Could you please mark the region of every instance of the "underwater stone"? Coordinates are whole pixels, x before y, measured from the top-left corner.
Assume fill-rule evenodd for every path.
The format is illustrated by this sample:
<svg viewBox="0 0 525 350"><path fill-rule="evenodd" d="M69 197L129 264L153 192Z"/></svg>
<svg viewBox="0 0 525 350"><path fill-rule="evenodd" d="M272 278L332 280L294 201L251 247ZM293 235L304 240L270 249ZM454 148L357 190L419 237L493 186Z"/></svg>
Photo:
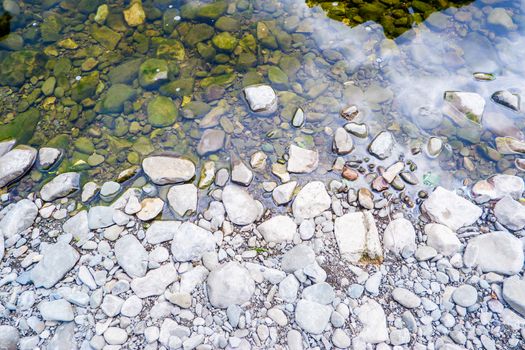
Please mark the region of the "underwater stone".
<svg viewBox="0 0 525 350"><path fill-rule="evenodd" d="M49 202L59 198L65 197L71 193L80 189L80 174L73 172L64 173L57 176L43 186L40 193L42 200Z"/></svg>
<svg viewBox="0 0 525 350"><path fill-rule="evenodd" d="M140 65L139 72L139 82L142 87L148 88L153 87L162 82L168 79L168 65L165 60L161 59L152 58L147 60Z"/></svg>
<svg viewBox="0 0 525 350"><path fill-rule="evenodd" d="M142 6L141 0L131 0L131 6L127 9L123 11L124 18L128 25L132 27L138 26L144 23L146 15Z"/></svg>
<svg viewBox="0 0 525 350"><path fill-rule="evenodd" d="M224 51L230 52L234 50L237 45L238 41L238 39L236 38L228 32L222 32L212 37L212 42L217 49Z"/></svg>
<svg viewBox="0 0 525 350"><path fill-rule="evenodd" d="M391 133L387 131L383 131L377 135L369 146L369 152L377 158L382 160L388 158L391 154L392 150L394 146L394 139Z"/></svg>
<svg viewBox="0 0 525 350"><path fill-rule="evenodd" d="M158 185L173 184L187 181L195 176L195 165L190 160L167 156L154 156L144 159L142 165L143 169L146 174L151 180L154 183Z"/></svg>
<svg viewBox="0 0 525 350"><path fill-rule="evenodd" d="M514 111L519 111L520 109L520 95L518 94L514 94L507 90L501 90L503 91L498 91L493 94L491 98L496 103L497 103Z"/></svg>
<svg viewBox="0 0 525 350"><path fill-rule="evenodd" d="M469 120L477 124L481 124L483 114L485 106L485 101L483 97L476 93L470 92L446 91L444 97L446 103L442 111L458 124L463 125L468 120Z"/></svg>
<svg viewBox="0 0 525 350"><path fill-rule="evenodd" d="M271 86L267 85L259 84L261 85L254 85L244 88L244 94L247 101L252 111L257 112L263 114L271 114L277 111L278 105L278 100L274 90Z"/></svg>
<svg viewBox="0 0 525 350"><path fill-rule="evenodd" d="M32 166L36 160L37 152L35 148L21 145L3 155L0 159L0 188L1 188L23 176Z"/></svg>
<svg viewBox="0 0 525 350"><path fill-rule="evenodd" d="M121 39L121 34L120 34L105 26L98 26L94 25L91 29L91 34L93 38L108 50L114 50L118 43Z"/></svg>
<svg viewBox="0 0 525 350"><path fill-rule="evenodd" d="M226 134L223 130L212 129L205 130L197 147L197 153L202 156L219 151L224 145L225 138Z"/></svg>
<svg viewBox="0 0 525 350"><path fill-rule="evenodd" d="M317 169L319 160L319 156L317 150L310 150L299 147L295 145L291 145L289 151L289 157L287 167L287 171L294 173L310 173Z"/></svg>
<svg viewBox="0 0 525 350"><path fill-rule="evenodd" d="M158 127L165 127L173 124L176 120L178 116L178 110L171 98L163 96L157 96L148 103L147 112L148 116L148 120L153 126Z"/></svg>
<svg viewBox="0 0 525 350"><path fill-rule="evenodd" d="M127 85L121 84L115 84L108 89L106 96L103 101L102 106L101 113L113 113L122 112L125 102L133 99L136 95L136 90L131 87Z"/></svg>

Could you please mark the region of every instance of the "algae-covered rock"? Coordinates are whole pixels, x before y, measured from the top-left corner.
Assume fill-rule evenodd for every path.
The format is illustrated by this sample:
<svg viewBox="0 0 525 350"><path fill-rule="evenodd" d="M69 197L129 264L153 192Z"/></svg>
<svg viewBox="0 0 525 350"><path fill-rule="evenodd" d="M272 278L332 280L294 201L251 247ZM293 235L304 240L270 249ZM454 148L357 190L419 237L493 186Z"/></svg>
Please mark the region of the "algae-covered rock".
<svg viewBox="0 0 525 350"><path fill-rule="evenodd" d="M184 47L180 41L174 39L160 38L153 38L152 43L155 48L156 45L156 55L158 58L169 59L174 59L180 61L184 60L185 56L185 51Z"/></svg>
<svg viewBox="0 0 525 350"><path fill-rule="evenodd" d="M175 97L190 96L193 92L195 80L192 78L183 78L171 82L161 86L159 90L161 94L168 96Z"/></svg>
<svg viewBox="0 0 525 350"><path fill-rule="evenodd" d="M121 39L121 34L105 26L101 26L93 25L91 28L91 34L93 38L108 50L114 50L117 45Z"/></svg>
<svg viewBox="0 0 525 350"><path fill-rule="evenodd" d="M235 18L227 16L222 16L215 22L215 26L218 30L225 31L238 31L240 28L240 24L239 20L235 19Z"/></svg>
<svg viewBox="0 0 525 350"><path fill-rule="evenodd" d="M88 155L92 154L95 150L95 147L93 143L90 138L84 137L80 137L74 141L74 146L76 150L80 152Z"/></svg>
<svg viewBox="0 0 525 350"><path fill-rule="evenodd" d="M38 51L28 50L20 50L22 51L10 52L4 56L0 56L0 85L19 86L23 84L30 76L41 74L47 61L47 57Z"/></svg>
<svg viewBox="0 0 525 350"><path fill-rule="evenodd" d="M74 85L73 85L71 98L72 97L75 101L79 102L87 98L95 96L97 86L99 82L99 73L96 71L88 75L83 77Z"/></svg>
<svg viewBox="0 0 525 350"><path fill-rule="evenodd" d="M138 77L139 68L143 60L139 58L140 59L135 59L127 61L121 64L110 69L108 76L110 80L113 84L122 83L130 83Z"/></svg>
<svg viewBox="0 0 525 350"><path fill-rule="evenodd" d="M61 32L63 27L63 23L61 19L58 15L51 15L45 18L40 28L41 32L41 37L44 42L53 42L58 41L61 37Z"/></svg>
<svg viewBox="0 0 525 350"><path fill-rule="evenodd" d="M276 66L273 66L268 69L268 77L271 82L279 86L284 86L288 85L288 77L280 68Z"/></svg>
<svg viewBox="0 0 525 350"><path fill-rule="evenodd" d="M222 32L212 37L212 41L215 47L220 50L230 52L234 50L237 45L238 41L238 39L228 32Z"/></svg>
<svg viewBox="0 0 525 350"><path fill-rule="evenodd" d="M148 103L147 112L149 121L153 126L158 127L165 127L173 124L176 120L178 116L178 110L175 104L171 98L163 96L158 96L153 99Z"/></svg>
<svg viewBox="0 0 525 350"><path fill-rule="evenodd" d="M191 27L191 29L184 35L182 39L184 43L190 46L193 46L200 42L206 41L213 36L215 32L213 27L203 23L199 23Z"/></svg>
<svg viewBox="0 0 525 350"><path fill-rule="evenodd" d="M125 102L130 100L136 96L136 90L131 87L127 85L121 84L115 84L108 89L106 96L103 101L101 111L104 113L113 113L122 112L123 108Z"/></svg>
<svg viewBox="0 0 525 350"><path fill-rule="evenodd" d="M207 103L200 101L193 101L186 104L183 109L183 114L184 118L191 119L203 116L209 112L211 108Z"/></svg>
<svg viewBox="0 0 525 350"><path fill-rule="evenodd" d="M21 113L16 116L14 120L6 124L0 124L0 141L8 139L16 139L20 144L27 143L32 137L34 133L40 118L40 114L37 108L31 108L25 112Z"/></svg>
<svg viewBox="0 0 525 350"><path fill-rule="evenodd" d="M138 26L144 23L146 15L142 6L141 0L132 0L130 7L123 11L124 18L126 22L129 26L134 27Z"/></svg>
<svg viewBox="0 0 525 350"><path fill-rule="evenodd" d="M226 1L216 1L209 4L206 4L199 7L196 12L196 16L200 18L207 19L216 19L220 17L226 10L228 5Z"/></svg>
<svg viewBox="0 0 525 350"><path fill-rule="evenodd" d="M139 82L142 87L148 88L153 87L162 82L168 79L168 65L166 61L162 59L156 59L152 58L154 59L149 59L140 65L139 72Z"/></svg>

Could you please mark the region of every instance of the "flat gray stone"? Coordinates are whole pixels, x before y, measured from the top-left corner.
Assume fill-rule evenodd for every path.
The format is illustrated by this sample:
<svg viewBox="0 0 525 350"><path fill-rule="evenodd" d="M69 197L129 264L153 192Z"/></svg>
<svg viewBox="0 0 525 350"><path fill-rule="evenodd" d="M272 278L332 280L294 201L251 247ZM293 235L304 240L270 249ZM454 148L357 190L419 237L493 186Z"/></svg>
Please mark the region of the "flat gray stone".
<svg viewBox="0 0 525 350"><path fill-rule="evenodd" d="M421 304L421 300L416 294L409 290L404 288L395 288L392 292L392 296L394 300L403 306L409 309L418 308Z"/></svg>
<svg viewBox="0 0 525 350"><path fill-rule="evenodd" d="M3 234L4 238L8 239L13 236L19 234L31 226L32 226L38 214L38 208L33 202L27 199L23 199L12 206L12 207L0 221L0 230Z"/></svg>
<svg viewBox="0 0 525 350"><path fill-rule="evenodd" d="M40 312L43 319L47 321L72 321L74 318L74 312L72 307L70 303L63 299L57 299L59 300L41 302L38 307Z"/></svg>
<svg viewBox="0 0 525 350"><path fill-rule="evenodd" d="M477 301L478 296L476 288L468 284L464 284L455 289L452 294L452 298L457 305L464 307L469 307L475 304Z"/></svg>
<svg viewBox="0 0 525 350"><path fill-rule="evenodd" d="M80 189L80 174L73 172L67 172L69 173L64 173L57 176L50 181L45 184L40 191L40 195L43 200L48 202L60 198L67 196L72 193Z"/></svg>
<svg viewBox="0 0 525 350"><path fill-rule="evenodd" d="M66 243L60 241L54 244L47 244L42 247L41 253L43 257L35 266L31 271L31 279L36 288L37 287L51 288L58 282L73 268L80 257L80 254L72 247Z"/></svg>
<svg viewBox="0 0 525 350"><path fill-rule="evenodd" d="M36 159L37 153L36 149L31 147L21 145L11 150L0 157L0 189L12 182L17 180L25 174L33 165Z"/></svg>
<svg viewBox="0 0 525 350"><path fill-rule="evenodd" d="M190 222L183 222L176 231L172 240L171 249L172 254L175 261L183 262L200 260L205 252L212 251L215 249L216 245L215 239L210 231L204 229Z"/></svg>
<svg viewBox="0 0 525 350"><path fill-rule="evenodd" d="M302 294L302 298L306 300L312 301L320 304L327 305L331 304L335 297L335 293L333 288L326 282L317 283L307 287L303 290Z"/></svg>
<svg viewBox="0 0 525 350"><path fill-rule="evenodd" d="M315 254L313 250L308 245L304 244L299 244L288 251L284 254L281 263L281 269L287 273L292 273L309 265L315 262Z"/></svg>
<svg viewBox="0 0 525 350"><path fill-rule="evenodd" d="M100 206L96 206L90 208L88 212L88 224L90 229L93 230L110 226L114 224L113 216L114 216L116 210L112 207Z"/></svg>
<svg viewBox="0 0 525 350"><path fill-rule="evenodd" d="M150 244L156 244L161 243L172 240L175 233L178 229L181 224L181 221L154 221L151 225L146 231L146 241Z"/></svg>
<svg viewBox="0 0 525 350"><path fill-rule="evenodd" d="M142 277L147 273L148 259L148 254L146 250L135 236L131 234L127 234L117 240L114 247L114 251L117 262L131 278Z"/></svg>
<svg viewBox="0 0 525 350"><path fill-rule="evenodd" d="M298 326L306 332L313 334L321 334L328 325L333 310L331 306L321 304L308 300L302 299L297 302L295 310L295 319Z"/></svg>
<svg viewBox="0 0 525 350"><path fill-rule="evenodd" d="M161 295L165 292L167 287L173 283L177 278L177 272L173 264L170 262L156 269L151 270L143 277L132 279L130 286L134 293L140 298L144 298Z"/></svg>

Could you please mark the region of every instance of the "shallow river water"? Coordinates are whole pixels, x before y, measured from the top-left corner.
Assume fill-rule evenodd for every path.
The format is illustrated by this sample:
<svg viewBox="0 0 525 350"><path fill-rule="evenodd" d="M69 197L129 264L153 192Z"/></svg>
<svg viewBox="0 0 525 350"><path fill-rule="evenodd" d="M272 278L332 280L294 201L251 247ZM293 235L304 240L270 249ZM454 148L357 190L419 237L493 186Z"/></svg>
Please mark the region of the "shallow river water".
<svg viewBox="0 0 525 350"><path fill-rule="evenodd" d="M525 1L375 1L323 2L240 0L212 2L153 0L133 5L119 1L4 0L0 29L0 140L15 138L19 144L56 147L63 150L62 162L48 170L35 168L20 183L14 184L20 192L37 188L52 175L70 170L82 171L84 180L113 180L125 169L133 170L149 154L172 153L192 159L199 170L207 160L215 161L215 167L227 166L234 155L248 163L252 153L262 150L268 155L267 166L255 174L258 181L277 180L271 169L285 163L290 143L319 151L320 167L303 178L341 178L341 171L333 168L338 156L332 151L333 131L349 122L339 112L355 104L360 114L352 121L367 124L368 137L353 137L356 149L343 159L362 172L358 182L364 182L377 165L390 166L397 158L412 161L411 169L421 182L412 191L435 185L462 186L497 172L520 173L524 120L519 98L525 88ZM243 87L259 83L269 83L279 95L279 110L267 117L251 112L242 94ZM447 111L444 96L447 91L473 92L481 95L482 113L474 117L467 113L454 119ZM381 162L369 155L366 148L374 136L385 129L393 133L397 143L393 157ZM204 134L212 142L222 134L205 130L225 131L224 145L212 153L198 147ZM493 101L492 95L500 90L518 98L518 112ZM438 157L429 157L426 144L431 137L439 137L444 144ZM304 111L305 123L294 117L299 108ZM511 139L512 147L504 147Z"/></svg>

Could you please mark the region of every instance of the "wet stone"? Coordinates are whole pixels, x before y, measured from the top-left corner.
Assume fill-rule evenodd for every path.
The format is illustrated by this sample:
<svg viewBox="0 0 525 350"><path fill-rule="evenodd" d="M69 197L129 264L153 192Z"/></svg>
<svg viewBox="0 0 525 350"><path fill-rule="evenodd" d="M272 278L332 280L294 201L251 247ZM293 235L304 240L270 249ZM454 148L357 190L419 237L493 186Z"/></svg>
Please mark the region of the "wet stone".
<svg viewBox="0 0 525 350"><path fill-rule="evenodd" d="M503 91L498 91L494 93L491 97L494 102L510 109L517 112L520 111L520 104L521 100L519 94L514 94L507 90L501 90Z"/></svg>
<svg viewBox="0 0 525 350"><path fill-rule="evenodd" d="M267 85L255 85L244 88L244 94L247 101L249 105L251 110L263 114L270 114L276 112L278 107L278 102L277 97L274 91L271 86Z"/></svg>
<svg viewBox="0 0 525 350"><path fill-rule="evenodd" d="M385 159L390 156L394 146L394 139L391 133L387 131L383 131L377 135L369 146L368 151L373 155L379 159Z"/></svg>
<svg viewBox="0 0 525 350"><path fill-rule="evenodd" d="M0 157L0 188L18 179L26 173L32 166L36 160L37 152L34 148L27 146L18 146Z"/></svg>
<svg viewBox="0 0 525 350"><path fill-rule="evenodd" d="M191 161L186 159L166 156L155 156L144 159L142 165L143 169L154 184L163 185L188 181L195 176L195 166Z"/></svg>
<svg viewBox="0 0 525 350"><path fill-rule="evenodd" d="M317 169L319 160L319 155L317 150L309 150L295 145L291 145L289 151L289 157L287 167L287 171L293 173L310 173Z"/></svg>
<svg viewBox="0 0 525 350"><path fill-rule="evenodd" d="M217 152L223 148L226 135L223 130L209 129L205 130L197 147L197 152L201 157L208 154Z"/></svg>
<svg viewBox="0 0 525 350"><path fill-rule="evenodd" d="M72 193L80 189L80 174L72 172L64 173L59 175L43 186L40 192L41 198L45 201L50 201L67 196Z"/></svg>

